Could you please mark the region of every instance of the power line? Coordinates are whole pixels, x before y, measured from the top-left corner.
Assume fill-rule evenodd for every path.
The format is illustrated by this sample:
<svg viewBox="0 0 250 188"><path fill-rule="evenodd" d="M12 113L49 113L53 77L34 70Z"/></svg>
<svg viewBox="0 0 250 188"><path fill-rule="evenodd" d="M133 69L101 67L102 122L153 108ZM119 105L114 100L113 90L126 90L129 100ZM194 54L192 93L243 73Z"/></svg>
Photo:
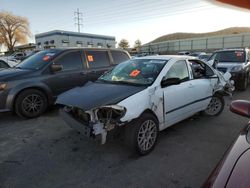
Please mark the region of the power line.
<svg viewBox="0 0 250 188"><path fill-rule="evenodd" d="M191 6L197 3L202 4L200 3L203 3L198 0L194 1L195 0L188 0L184 1L178 1L167 3L163 2L165 1L157 2L153 1L153 2L144 3L144 4L141 2L135 2L130 4L128 3L124 5L120 6L109 6L107 9L103 8L100 10L98 10L98 8L93 9L95 10L86 10L86 15L90 17L87 19L95 18L93 19L99 18L108 17L106 16L112 17L116 16L120 14L127 16L132 13L132 14L136 14L140 15L142 11L147 13L152 12L152 9L165 8L163 9L168 10L174 8L178 8L183 7L188 8L186 7Z"/></svg>
<svg viewBox="0 0 250 188"><path fill-rule="evenodd" d="M78 32L80 32L80 27L82 27L83 26L82 21L83 21L82 16L83 16L82 12L78 11L80 10L78 8L76 12L74 12L76 22L75 25L77 25L78 29Z"/></svg>
<svg viewBox="0 0 250 188"><path fill-rule="evenodd" d="M88 23L88 25L98 25L115 24L120 24L121 22L122 21L122 23L131 22L145 21L151 19L155 19L168 16L178 15L182 15L188 13L193 13L197 11L212 9L212 7L208 6L198 6L190 9L180 9L175 11L171 11L166 13L156 14L155 15L153 10L151 13L153 13L146 16L136 15L131 16L129 20L123 20L121 20L127 18L122 15L118 16L105 20L103 19L102 21L101 19L95 22Z"/></svg>

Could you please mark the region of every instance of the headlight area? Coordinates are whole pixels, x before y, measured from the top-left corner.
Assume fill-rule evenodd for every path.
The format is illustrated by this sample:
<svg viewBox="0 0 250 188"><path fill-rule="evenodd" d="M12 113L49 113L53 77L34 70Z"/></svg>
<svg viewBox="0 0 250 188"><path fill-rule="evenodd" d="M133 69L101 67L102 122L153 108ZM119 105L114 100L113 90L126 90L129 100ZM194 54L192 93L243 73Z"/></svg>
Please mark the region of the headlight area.
<svg viewBox="0 0 250 188"><path fill-rule="evenodd" d="M5 83L0 83L0 91L2 91L6 89L7 88L7 84Z"/></svg>
<svg viewBox="0 0 250 188"><path fill-rule="evenodd" d="M106 141L107 137L107 133L110 132L115 133L116 131L115 127L119 128L119 127L124 124L119 120L125 115L126 111L127 110L123 107L116 105L112 105L110 106L104 106L87 111L83 111L82 109L76 107L72 107L64 106L63 111L68 115L63 115L63 119L74 129L75 129L80 132L86 136L95 138L95 140L100 141L103 145Z"/></svg>
<svg viewBox="0 0 250 188"><path fill-rule="evenodd" d="M97 109L96 114L99 121L105 125L104 129L105 128L108 132L109 131L113 129L114 129L116 124L120 124L120 119L125 115L126 111L126 109L122 107L118 106L106 106L108 107L104 107Z"/></svg>
<svg viewBox="0 0 250 188"><path fill-rule="evenodd" d="M232 66L231 72L239 72L243 70L243 66L242 65L238 65L233 67Z"/></svg>

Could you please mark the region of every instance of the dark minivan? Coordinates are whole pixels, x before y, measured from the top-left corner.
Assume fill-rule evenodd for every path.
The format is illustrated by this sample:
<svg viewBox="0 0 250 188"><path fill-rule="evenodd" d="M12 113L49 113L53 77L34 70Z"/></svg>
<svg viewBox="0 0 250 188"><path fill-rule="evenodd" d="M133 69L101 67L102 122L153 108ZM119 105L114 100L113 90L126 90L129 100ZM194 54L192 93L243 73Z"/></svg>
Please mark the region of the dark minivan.
<svg viewBox="0 0 250 188"><path fill-rule="evenodd" d="M117 64L130 59L130 55L126 51L115 49L91 48L74 48L72 49L50 49L41 51L26 59L15 67L7 69L0 69L0 112L5 112L10 111L14 112L21 117L32 118L39 116L46 110L48 106L53 104L57 96L61 93L72 88L83 85L89 81L94 81L106 71L109 70Z"/></svg>

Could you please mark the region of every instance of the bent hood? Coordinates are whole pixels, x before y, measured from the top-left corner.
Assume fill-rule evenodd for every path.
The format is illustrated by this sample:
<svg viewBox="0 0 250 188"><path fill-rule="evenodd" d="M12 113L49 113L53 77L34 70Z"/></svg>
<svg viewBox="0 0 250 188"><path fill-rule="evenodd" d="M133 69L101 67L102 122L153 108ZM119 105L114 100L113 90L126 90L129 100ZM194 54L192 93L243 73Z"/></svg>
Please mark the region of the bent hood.
<svg viewBox="0 0 250 188"><path fill-rule="evenodd" d="M147 87L143 86L137 86L125 85L115 84L99 83L95 82L95 83L90 82L85 85L85 86L72 89L59 95L57 99L56 104L59 104L68 106L72 106L80 108L85 111L90 110L94 108L107 105L116 104L121 101L128 97L137 93L145 89Z"/></svg>

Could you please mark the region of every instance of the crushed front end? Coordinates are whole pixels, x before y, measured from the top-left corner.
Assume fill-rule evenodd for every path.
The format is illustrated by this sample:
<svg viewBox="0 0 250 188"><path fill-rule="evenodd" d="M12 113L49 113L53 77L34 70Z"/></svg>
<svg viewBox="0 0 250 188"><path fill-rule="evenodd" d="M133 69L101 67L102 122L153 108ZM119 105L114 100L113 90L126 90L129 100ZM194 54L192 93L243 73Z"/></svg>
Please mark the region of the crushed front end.
<svg viewBox="0 0 250 188"><path fill-rule="evenodd" d="M91 110L85 111L77 107L73 107L67 106L61 108L60 113L61 116L68 125L79 132L88 137L92 138L101 142L101 144L105 144L106 142L108 132L112 131L124 124L119 120L125 115L126 111L127 110L123 107L116 105L111 105L109 106L104 106L96 108Z"/></svg>

